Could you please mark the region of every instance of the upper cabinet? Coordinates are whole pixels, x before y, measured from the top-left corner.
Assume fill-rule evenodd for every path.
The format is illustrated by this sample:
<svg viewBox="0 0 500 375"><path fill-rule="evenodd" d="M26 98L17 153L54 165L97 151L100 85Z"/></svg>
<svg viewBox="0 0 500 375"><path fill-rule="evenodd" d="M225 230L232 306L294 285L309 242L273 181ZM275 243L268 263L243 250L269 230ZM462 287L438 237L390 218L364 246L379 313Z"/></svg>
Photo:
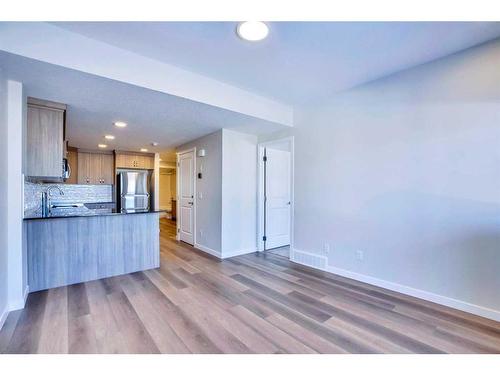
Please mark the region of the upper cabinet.
<svg viewBox="0 0 500 375"><path fill-rule="evenodd" d="M101 154L100 157L100 179L102 184L114 184L114 159L113 154Z"/></svg>
<svg viewBox="0 0 500 375"><path fill-rule="evenodd" d="M27 123L27 149L26 175L30 177L53 179L62 179L63 169L64 147L65 115L66 106L62 104L33 98L28 98Z"/></svg>
<svg viewBox="0 0 500 375"><path fill-rule="evenodd" d="M115 156L116 168L135 169L154 169L154 154L139 154L128 152L119 151L115 151Z"/></svg>
<svg viewBox="0 0 500 375"><path fill-rule="evenodd" d="M114 184L114 170L113 155L110 153L95 153L80 151L78 153L78 184Z"/></svg>

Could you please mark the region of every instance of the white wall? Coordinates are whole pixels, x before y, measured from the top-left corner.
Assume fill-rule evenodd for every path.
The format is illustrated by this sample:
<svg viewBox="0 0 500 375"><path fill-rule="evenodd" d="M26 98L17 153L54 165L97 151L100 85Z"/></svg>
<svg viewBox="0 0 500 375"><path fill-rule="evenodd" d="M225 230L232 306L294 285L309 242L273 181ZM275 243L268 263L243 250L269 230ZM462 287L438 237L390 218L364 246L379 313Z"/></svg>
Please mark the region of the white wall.
<svg viewBox="0 0 500 375"><path fill-rule="evenodd" d="M196 198L196 246L209 251L213 254L220 257L222 253L221 241L222 215L222 130L213 133L181 146L176 151L182 151L194 147L206 150L206 156L201 158L196 156L196 166L197 174L202 169L203 179L196 179L196 188L198 196ZM202 194L202 199L198 198L200 193Z"/></svg>
<svg viewBox="0 0 500 375"><path fill-rule="evenodd" d="M500 68L500 42L493 42L364 86L333 98L327 103L302 109L296 113L295 144L295 184L295 249L324 255L324 244L329 243L328 268L341 272L350 271L352 276L369 277L372 282L390 282L389 286L500 320ZM358 250L364 251L364 261L356 260Z"/></svg>
<svg viewBox="0 0 500 375"><path fill-rule="evenodd" d="M227 257L249 253L256 251L257 195L257 140L256 136L223 129L222 203L222 257Z"/></svg>
<svg viewBox="0 0 500 375"><path fill-rule="evenodd" d="M27 258L23 241L23 150L24 144L23 133L26 117L26 99L24 95L22 83L14 81L7 81L7 122L8 126L7 133L7 212L8 216L7 227L8 255L8 288L9 310L16 310L24 307L25 293L27 289Z"/></svg>
<svg viewBox="0 0 500 375"><path fill-rule="evenodd" d="M185 150L194 147L198 150L205 149L206 157L196 157L196 171L202 173L202 179L196 179L197 196L196 201L196 241L195 246L218 257L223 258L256 251L256 232L257 140L256 136L224 129L179 147L177 151Z"/></svg>
<svg viewBox="0 0 500 375"><path fill-rule="evenodd" d="M160 178L159 169L160 163L159 159L160 159L159 153L155 153L154 158L154 169L152 174L153 200L152 206L155 210L159 210L160 208Z"/></svg>
<svg viewBox="0 0 500 375"><path fill-rule="evenodd" d="M1 199L0 202L0 330L7 316L8 306L8 257L7 234L7 199ZM4 77L2 70L0 68L0 156L0 171L7 171L7 86L7 82ZM7 197L7 173L0 173L0 196Z"/></svg>

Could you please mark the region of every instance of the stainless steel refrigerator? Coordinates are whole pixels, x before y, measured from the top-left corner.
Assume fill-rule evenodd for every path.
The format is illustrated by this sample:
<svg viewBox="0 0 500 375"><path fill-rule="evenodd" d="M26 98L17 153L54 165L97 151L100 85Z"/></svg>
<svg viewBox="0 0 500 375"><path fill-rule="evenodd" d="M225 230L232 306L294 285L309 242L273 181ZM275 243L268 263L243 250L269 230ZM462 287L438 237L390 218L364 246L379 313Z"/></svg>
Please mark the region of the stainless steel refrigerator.
<svg viewBox="0 0 500 375"><path fill-rule="evenodd" d="M150 175L148 171L120 171L118 181L118 191L120 202L120 212L140 212L149 210L150 206Z"/></svg>

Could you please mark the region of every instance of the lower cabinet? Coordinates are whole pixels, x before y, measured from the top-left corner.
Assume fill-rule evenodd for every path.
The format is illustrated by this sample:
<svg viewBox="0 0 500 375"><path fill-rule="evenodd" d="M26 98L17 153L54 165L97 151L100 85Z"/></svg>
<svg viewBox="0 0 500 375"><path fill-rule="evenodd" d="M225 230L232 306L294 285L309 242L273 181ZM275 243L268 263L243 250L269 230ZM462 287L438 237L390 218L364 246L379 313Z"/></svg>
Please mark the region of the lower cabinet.
<svg viewBox="0 0 500 375"><path fill-rule="evenodd" d="M114 184L114 159L112 154L96 153L84 152L78 151L78 184Z"/></svg>

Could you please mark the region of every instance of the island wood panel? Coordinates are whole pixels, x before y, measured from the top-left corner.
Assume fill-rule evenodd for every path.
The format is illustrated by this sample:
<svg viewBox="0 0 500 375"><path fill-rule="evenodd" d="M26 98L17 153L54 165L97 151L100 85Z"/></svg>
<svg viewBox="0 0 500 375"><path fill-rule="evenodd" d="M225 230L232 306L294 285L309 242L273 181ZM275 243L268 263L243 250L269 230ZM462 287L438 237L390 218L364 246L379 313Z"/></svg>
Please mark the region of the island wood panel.
<svg viewBox="0 0 500 375"><path fill-rule="evenodd" d="M30 292L67 285L133 272L155 268L159 267L159 219L157 213L143 213L145 214L113 215L33 220L26 221L27 233L28 268L28 279Z"/></svg>

